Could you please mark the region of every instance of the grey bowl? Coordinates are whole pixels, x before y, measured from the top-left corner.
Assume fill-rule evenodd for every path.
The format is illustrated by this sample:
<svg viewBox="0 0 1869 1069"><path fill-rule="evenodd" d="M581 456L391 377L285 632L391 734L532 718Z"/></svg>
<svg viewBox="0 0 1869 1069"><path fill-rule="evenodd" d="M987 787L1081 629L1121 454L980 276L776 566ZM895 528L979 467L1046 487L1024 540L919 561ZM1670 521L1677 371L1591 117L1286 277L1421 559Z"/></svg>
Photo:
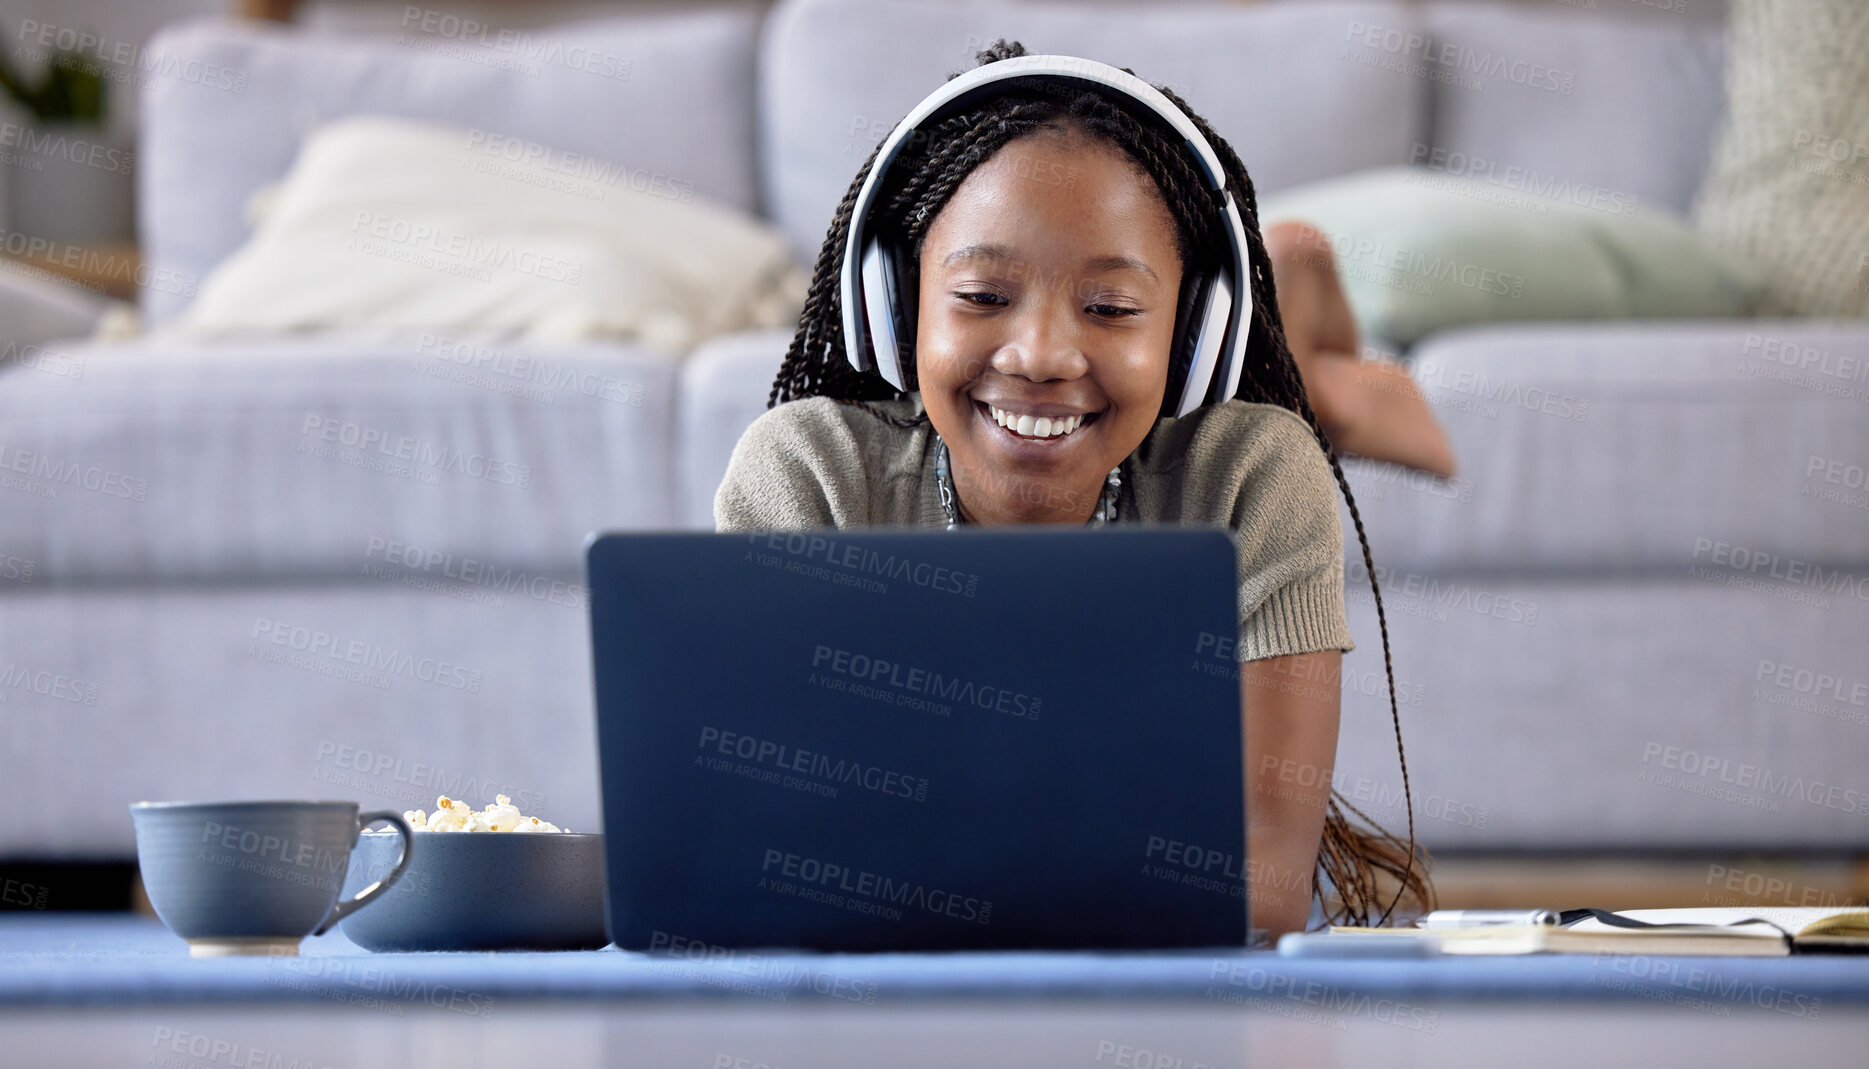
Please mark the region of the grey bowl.
<svg viewBox="0 0 1869 1069"><path fill-rule="evenodd" d="M417 831L412 861L402 878L369 907L346 918L340 926L346 936L361 947L377 952L595 949L605 946L603 838L601 834L561 833L474 833ZM397 856L398 836L365 833L353 853L343 893L353 895L390 869Z"/></svg>

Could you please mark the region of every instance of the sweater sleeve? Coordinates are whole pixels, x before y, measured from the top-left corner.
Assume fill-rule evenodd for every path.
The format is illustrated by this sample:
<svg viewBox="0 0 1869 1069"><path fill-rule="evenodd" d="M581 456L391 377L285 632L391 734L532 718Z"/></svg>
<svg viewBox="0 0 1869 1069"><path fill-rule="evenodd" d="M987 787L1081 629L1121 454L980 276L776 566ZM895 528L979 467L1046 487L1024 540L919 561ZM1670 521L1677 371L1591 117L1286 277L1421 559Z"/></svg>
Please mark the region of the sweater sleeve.
<svg viewBox="0 0 1869 1069"><path fill-rule="evenodd" d="M722 532L804 529L856 525L868 514L867 490L857 437L829 399L811 398L777 405L754 420L737 443L714 501L716 529Z"/></svg>
<svg viewBox="0 0 1869 1069"><path fill-rule="evenodd" d="M1335 479L1325 455L1308 427L1294 413L1272 406L1230 402L1214 411L1187 443L1189 483L1184 491L1216 521L1230 527L1238 550L1240 640L1236 648L1241 662L1298 653L1355 648L1345 620L1343 546Z"/></svg>

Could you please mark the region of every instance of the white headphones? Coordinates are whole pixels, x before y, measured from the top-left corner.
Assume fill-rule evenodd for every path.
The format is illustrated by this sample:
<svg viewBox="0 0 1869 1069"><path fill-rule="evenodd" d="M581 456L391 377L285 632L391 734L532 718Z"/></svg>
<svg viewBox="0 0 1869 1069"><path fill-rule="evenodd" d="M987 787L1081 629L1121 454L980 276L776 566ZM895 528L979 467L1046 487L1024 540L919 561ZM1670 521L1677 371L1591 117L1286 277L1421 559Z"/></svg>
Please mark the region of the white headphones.
<svg viewBox="0 0 1869 1069"><path fill-rule="evenodd" d="M1062 55L1028 55L985 64L954 78L916 105L884 142L853 206L841 275L841 301L846 355L858 372L875 371L898 390L907 390L900 345L911 333L909 317L917 305L917 295L900 292L907 250L892 248L868 233L868 216L882 180L901 146L921 126L938 121L974 100L997 91L994 84L1008 79L1041 77L1080 83L1082 87L1143 105L1147 112L1179 135L1194 156L1223 215L1230 254L1215 270L1196 271L1183 283L1188 299L1178 311L1171 355L1193 345L1186 381L1169 385L1164 408L1182 416L1201 404L1232 398L1241 376L1253 307L1245 231L1218 156L1185 114L1152 86L1133 75L1097 61Z"/></svg>

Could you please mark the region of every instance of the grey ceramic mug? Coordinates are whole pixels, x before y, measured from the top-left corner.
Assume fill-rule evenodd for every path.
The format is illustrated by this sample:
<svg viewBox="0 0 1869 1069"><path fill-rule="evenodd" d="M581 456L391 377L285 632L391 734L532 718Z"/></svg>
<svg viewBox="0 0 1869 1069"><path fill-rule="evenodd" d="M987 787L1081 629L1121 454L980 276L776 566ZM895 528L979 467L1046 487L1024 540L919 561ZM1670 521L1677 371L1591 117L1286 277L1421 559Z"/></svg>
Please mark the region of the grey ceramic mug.
<svg viewBox="0 0 1869 1069"><path fill-rule="evenodd" d="M301 938L322 933L342 919L380 897L403 875L413 852L414 834L399 812L360 812L358 803L335 801L249 801L208 803L142 802L131 805L142 880L156 913L171 930L188 942L192 957L210 957L245 954L296 955ZM352 852L364 827L379 821L391 823L402 836L400 856L387 874L353 897L338 901Z"/></svg>

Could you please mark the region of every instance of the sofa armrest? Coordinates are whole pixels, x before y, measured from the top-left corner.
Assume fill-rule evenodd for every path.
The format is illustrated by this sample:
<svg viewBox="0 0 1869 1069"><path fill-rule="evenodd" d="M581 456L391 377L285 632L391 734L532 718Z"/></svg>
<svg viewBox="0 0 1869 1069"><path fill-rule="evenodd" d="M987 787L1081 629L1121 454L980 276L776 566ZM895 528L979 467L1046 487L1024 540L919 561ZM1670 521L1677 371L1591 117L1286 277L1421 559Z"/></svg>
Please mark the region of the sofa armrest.
<svg viewBox="0 0 1869 1069"><path fill-rule="evenodd" d="M9 264L0 269L0 366L12 361L29 361L47 342L88 336L94 331L105 314L117 303L108 298L40 277L17 265Z"/></svg>
<svg viewBox="0 0 1869 1069"><path fill-rule="evenodd" d="M734 449L746 428L766 410L766 400L794 333L788 329L738 333L713 339L693 352L682 369L676 431L677 517L684 526L705 530L714 529L713 500Z"/></svg>

